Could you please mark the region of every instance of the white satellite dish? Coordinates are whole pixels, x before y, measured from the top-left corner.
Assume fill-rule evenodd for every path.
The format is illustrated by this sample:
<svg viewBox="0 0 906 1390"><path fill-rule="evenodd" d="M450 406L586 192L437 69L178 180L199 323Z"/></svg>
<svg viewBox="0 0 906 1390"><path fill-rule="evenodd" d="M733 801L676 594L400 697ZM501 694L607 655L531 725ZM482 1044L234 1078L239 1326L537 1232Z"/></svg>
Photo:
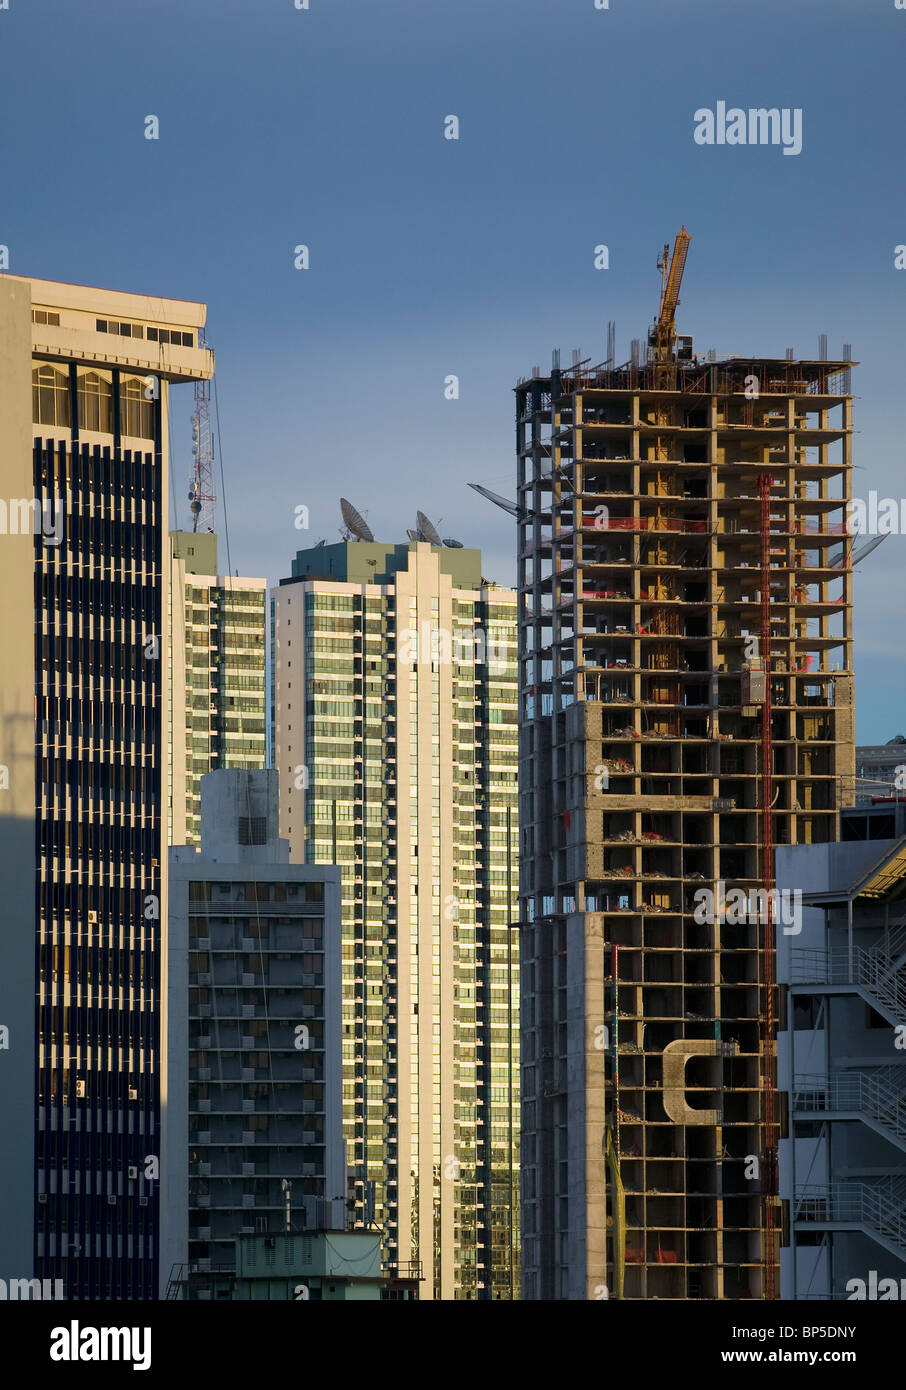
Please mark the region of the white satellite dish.
<svg viewBox="0 0 906 1390"><path fill-rule="evenodd" d="M347 499L340 497L340 503L341 511L345 525L348 531L357 540L367 542L374 542L375 538L361 513Z"/></svg>

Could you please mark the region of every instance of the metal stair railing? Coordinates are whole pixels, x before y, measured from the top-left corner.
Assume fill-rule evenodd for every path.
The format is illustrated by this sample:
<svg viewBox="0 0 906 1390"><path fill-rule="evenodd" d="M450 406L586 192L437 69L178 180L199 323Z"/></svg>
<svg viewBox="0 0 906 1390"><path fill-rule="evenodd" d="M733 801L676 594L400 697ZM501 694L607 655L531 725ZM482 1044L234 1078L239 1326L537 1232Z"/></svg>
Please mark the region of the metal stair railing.
<svg viewBox="0 0 906 1390"><path fill-rule="evenodd" d="M902 1251L906 1260L906 1177L874 1183L839 1181L826 1186L812 1185L797 1188L794 1199L794 1220L822 1224L833 1222L857 1224L875 1232Z"/></svg>
<svg viewBox="0 0 906 1390"><path fill-rule="evenodd" d="M906 1144L906 1084L897 1084L899 1069L887 1067L870 1070L846 1070L829 1079L820 1075L796 1075L793 1082L793 1104L795 1109L825 1114L843 1111L855 1111L869 1116ZM906 1083L906 1069L903 1070Z"/></svg>
<svg viewBox="0 0 906 1390"><path fill-rule="evenodd" d="M793 949L793 983L850 984L861 988L897 1018L906 1022L906 985L889 957L881 952L854 947L851 954L847 949Z"/></svg>
<svg viewBox="0 0 906 1390"><path fill-rule="evenodd" d="M885 969L886 973L894 973L906 965L906 924L899 924L889 931L883 949L880 945L871 949L880 957L884 957L886 961Z"/></svg>

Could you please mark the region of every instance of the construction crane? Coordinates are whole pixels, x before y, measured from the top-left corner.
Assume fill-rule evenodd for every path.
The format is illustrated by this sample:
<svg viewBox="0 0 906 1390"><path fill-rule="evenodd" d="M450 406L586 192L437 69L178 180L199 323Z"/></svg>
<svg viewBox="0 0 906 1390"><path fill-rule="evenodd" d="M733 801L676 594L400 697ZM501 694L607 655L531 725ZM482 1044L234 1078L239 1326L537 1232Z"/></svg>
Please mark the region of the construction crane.
<svg viewBox="0 0 906 1390"><path fill-rule="evenodd" d="M657 388L676 389L676 359L674 350L676 344L675 315L679 300L679 293L691 238L683 225L675 240L672 257L670 257L669 244L665 244L662 255L658 261L658 268L661 272L661 288L659 312L650 331L648 340L655 371L655 384Z"/></svg>

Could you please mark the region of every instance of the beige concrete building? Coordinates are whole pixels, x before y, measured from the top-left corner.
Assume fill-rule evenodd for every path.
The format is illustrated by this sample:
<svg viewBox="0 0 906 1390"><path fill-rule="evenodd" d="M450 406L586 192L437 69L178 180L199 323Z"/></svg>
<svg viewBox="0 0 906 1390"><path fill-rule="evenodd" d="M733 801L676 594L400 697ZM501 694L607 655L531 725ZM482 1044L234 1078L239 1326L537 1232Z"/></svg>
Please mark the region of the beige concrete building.
<svg viewBox="0 0 906 1390"><path fill-rule="evenodd" d="M344 1119L360 1223L375 1219L383 1231L387 1272L420 1275L420 1298L498 1299L518 1296L518 1073L517 950L511 924L516 892L516 615L514 594L481 578L480 552L418 543L397 546L359 541L299 551L290 577L272 592L274 762L281 776L281 830L295 862L339 864L343 872L343 997Z"/></svg>
<svg viewBox="0 0 906 1390"><path fill-rule="evenodd" d="M266 765L266 579L218 574L218 540L212 532L170 532L169 635L169 664L172 696L169 713L169 844L199 845L201 825L200 779L205 773L223 768L260 769Z"/></svg>
<svg viewBox="0 0 906 1390"><path fill-rule="evenodd" d="M160 1049L166 908L164 801L166 714L166 559L169 387L213 375L213 354L203 346L204 305L7 275L0 277L0 612L0 870L4 885L4 926L0 936L0 1020L10 1044L3 1052L3 1123L0 1127L0 1277L62 1278L67 1298L155 1298L157 1289L160 1117L165 1088Z"/></svg>

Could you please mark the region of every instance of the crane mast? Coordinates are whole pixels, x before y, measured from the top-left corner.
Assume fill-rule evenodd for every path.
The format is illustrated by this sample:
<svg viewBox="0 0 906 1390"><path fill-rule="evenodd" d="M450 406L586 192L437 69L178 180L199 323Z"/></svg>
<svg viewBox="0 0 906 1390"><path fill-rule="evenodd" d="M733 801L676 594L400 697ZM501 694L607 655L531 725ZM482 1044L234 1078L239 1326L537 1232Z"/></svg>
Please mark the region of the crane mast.
<svg viewBox="0 0 906 1390"><path fill-rule="evenodd" d="M669 244L665 245L657 266L661 273L661 289L659 311L649 335L649 340L655 372L655 383L658 388L675 389L676 381L676 361L674 351L676 343L675 315L691 237L683 226L675 239L672 257L669 252Z"/></svg>

